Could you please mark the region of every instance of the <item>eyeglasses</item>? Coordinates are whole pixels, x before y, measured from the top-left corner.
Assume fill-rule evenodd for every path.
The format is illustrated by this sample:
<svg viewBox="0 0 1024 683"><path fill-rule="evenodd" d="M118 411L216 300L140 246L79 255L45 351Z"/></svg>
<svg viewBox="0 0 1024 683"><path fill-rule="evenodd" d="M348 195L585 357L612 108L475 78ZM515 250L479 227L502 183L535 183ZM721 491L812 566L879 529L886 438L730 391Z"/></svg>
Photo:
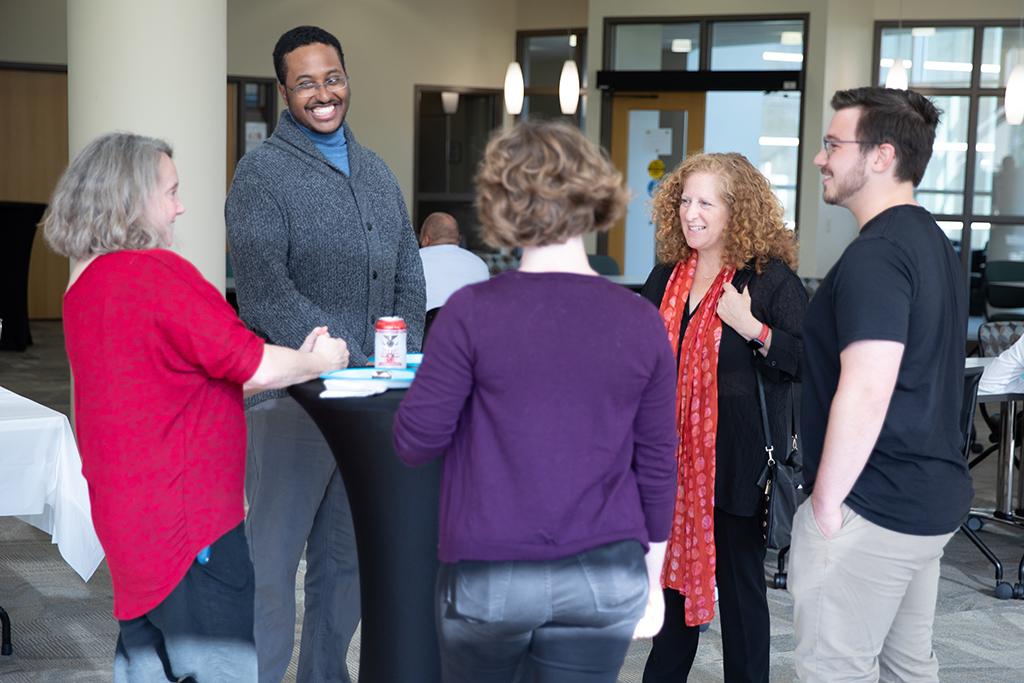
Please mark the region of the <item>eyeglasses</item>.
<svg viewBox="0 0 1024 683"><path fill-rule="evenodd" d="M874 145L881 144L880 142L872 141L867 141L849 140L845 141L841 140L831 140L823 137L823 146L826 152L827 158L830 158L832 152L834 151L833 146L836 144L844 143L851 144L870 144Z"/></svg>
<svg viewBox="0 0 1024 683"><path fill-rule="evenodd" d="M330 92L341 92L347 88L348 80L347 76L329 78L324 83L308 82L301 83L295 87L288 89L305 98L311 97L318 92L319 88L323 87Z"/></svg>

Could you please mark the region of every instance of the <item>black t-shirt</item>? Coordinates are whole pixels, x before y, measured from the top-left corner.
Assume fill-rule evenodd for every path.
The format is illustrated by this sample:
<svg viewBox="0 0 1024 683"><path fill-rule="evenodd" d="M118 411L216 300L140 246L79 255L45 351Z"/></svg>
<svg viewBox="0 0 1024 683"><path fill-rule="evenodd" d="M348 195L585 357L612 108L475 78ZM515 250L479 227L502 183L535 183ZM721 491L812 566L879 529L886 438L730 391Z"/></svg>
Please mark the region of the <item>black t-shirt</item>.
<svg viewBox="0 0 1024 683"><path fill-rule="evenodd" d="M840 376L840 352L853 341L888 340L906 344L896 385L882 430L866 465L845 502L860 515L884 528L913 535L938 535L954 531L964 520L973 497L972 483L960 445L959 413L962 400L967 317L967 304L962 268L949 242L925 208L907 205L887 209L867 223L830 271L809 304L803 327L804 344L802 421L805 481L813 483L819 466L830 409Z"/></svg>

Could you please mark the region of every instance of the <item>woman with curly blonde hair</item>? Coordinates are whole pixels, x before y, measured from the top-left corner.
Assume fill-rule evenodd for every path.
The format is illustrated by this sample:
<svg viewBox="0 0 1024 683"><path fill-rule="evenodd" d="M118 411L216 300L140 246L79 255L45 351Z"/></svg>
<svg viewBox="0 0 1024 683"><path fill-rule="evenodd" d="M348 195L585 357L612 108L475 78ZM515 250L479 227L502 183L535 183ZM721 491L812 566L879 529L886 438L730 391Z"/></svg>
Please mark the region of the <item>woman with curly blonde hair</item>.
<svg viewBox="0 0 1024 683"><path fill-rule="evenodd" d="M762 375L773 444L788 444L791 382L799 381L802 319L807 302L806 290L794 272L798 245L783 221L783 209L765 177L740 154L698 154L685 160L663 181L653 202L659 258L641 293L659 308L677 359L678 485L674 520L662 575L666 608L665 627L655 638L643 677L644 683L685 682L696 652L700 628L713 618L716 588L721 612L725 681L767 683L770 645L769 618L763 567L765 548L758 513L763 494L757 483L766 459L756 372Z"/></svg>
<svg viewBox="0 0 1024 683"><path fill-rule="evenodd" d="M632 637L649 637L660 628L663 612L660 577L675 491L675 386L672 356L659 315L648 303L596 274L589 266L581 235L608 228L623 214L628 195L616 170L576 128L550 123L522 124L490 141L477 182L483 237L493 245L523 246L522 267L454 292L438 314L426 344L424 360L393 424L396 453L409 465L423 464L443 454L436 613L444 683L494 683L526 679L540 682L615 683Z"/></svg>

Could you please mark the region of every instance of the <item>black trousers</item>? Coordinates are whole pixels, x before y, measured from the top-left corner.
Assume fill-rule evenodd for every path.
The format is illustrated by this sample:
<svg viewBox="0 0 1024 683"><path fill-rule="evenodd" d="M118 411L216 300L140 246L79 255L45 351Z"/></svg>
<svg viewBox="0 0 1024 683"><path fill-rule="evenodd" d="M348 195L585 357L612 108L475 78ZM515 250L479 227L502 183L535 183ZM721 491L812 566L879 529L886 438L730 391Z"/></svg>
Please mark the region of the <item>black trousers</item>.
<svg viewBox="0 0 1024 683"><path fill-rule="evenodd" d="M717 557L716 582L719 593L718 607L723 641L724 677L726 683L769 683L770 623L768 610L764 569L765 549L757 517L742 517L729 514L715 508L715 540ZM699 638L699 626L686 626L684 614L685 598L674 589L664 589L666 608L665 623L661 631L653 640L653 646L643 674L643 683L685 683L695 657Z"/></svg>

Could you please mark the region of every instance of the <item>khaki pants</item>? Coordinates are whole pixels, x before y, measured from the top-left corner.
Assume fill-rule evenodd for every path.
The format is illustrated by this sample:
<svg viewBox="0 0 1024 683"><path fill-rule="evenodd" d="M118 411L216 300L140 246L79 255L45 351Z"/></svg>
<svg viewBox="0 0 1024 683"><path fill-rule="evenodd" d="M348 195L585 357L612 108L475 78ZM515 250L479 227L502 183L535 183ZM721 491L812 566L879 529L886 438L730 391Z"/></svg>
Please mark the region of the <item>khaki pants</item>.
<svg viewBox="0 0 1024 683"><path fill-rule="evenodd" d="M801 682L938 681L938 663L932 648L932 631L939 574L939 560L952 534L937 536L918 536L899 533L874 525L843 504L843 526L827 540L816 525L809 500L796 511L793 527L789 589L794 599L795 663Z"/></svg>

